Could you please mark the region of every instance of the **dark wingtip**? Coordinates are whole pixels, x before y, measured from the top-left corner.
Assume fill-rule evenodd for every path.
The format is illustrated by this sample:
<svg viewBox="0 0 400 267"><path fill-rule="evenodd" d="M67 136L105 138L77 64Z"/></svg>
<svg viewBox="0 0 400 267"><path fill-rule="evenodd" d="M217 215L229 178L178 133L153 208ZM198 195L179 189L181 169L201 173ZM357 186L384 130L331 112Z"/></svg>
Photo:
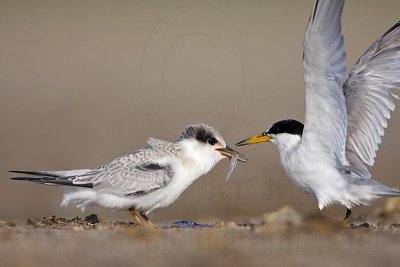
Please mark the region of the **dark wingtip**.
<svg viewBox="0 0 400 267"><path fill-rule="evenodd" d="M59 177L59 175L52 174L45 171L41 171L23 170L11 170L7 172L14 173L29 175L37 176L48 177L53 177L51 178Z"/></svg>
<svg viewBox="0 0 400 267"><path fill-rule="evenodd" d="M30 181L41 180L40 178L24 177L14 177L10 178L11 180L26 181Z"/></svg>
<svg viewBox="0 0 400 267"><path fill-rule="evenodd" d="M316 14L319 1L320 0L316 0L314 6L311 18L310 19L310 20L314 20Z"/></svg>
<svg viewBox="0 0 400 267"><path fill-rule="evenodd" d="M7 172L14 173L25 174L29 174L33 171L18 170L10 170Z"/></svg>
<svg viewBox="0 0 400 267"><path fill-rule="evenodd" d="M383 38L384 37L390 33L397 28L400 27L400 21L399 21L395 24L388 30L383 34Z"/></svg>

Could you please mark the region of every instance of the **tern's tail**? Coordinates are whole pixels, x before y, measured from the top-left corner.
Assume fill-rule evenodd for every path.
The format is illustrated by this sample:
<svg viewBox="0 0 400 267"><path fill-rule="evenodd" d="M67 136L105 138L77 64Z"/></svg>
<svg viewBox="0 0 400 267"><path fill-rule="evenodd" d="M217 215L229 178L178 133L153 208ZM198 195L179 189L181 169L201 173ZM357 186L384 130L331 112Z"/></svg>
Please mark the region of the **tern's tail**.
<svg viewBox="0 0 400 267"><path fill-rule="evenodd" d="M380 190L382 191L378 193L378 195L383 196L400 196L400 191L396 189L390 187L384 186L385 187Z"/></svg>
<svg viewBox="0 0 400 267"><path fill-rule="evenodd" d="M372 183L373 187L373 192L378 196L400 196L400 190L395 189L382 184L375 180L371 179L369 181Z"/></svg>
<svg viewBox="0 0 400 267"><path fill-rule="evenodd" d="M10 179L24 181L30 181L42 184L53 185L79 186L82 187L92 187L92 184L80 184L78 185L73 183L73 180L76 176L92 171L88 169L81 169L83 170L60 171L27 171L23 170L9 171L13 173L24 174L28 176L22 176L10 178Z"/></svg>
<svg viewBox="0 0 400 267"><path fill-rule="evenodd" d="M348 202L359 205L369 205L371 201L375 200L380 197L400 196L400 191L382 184L379 182L371 178L372 179L361 179L353 180L348 189L349 189L347 197Z"/></svg>

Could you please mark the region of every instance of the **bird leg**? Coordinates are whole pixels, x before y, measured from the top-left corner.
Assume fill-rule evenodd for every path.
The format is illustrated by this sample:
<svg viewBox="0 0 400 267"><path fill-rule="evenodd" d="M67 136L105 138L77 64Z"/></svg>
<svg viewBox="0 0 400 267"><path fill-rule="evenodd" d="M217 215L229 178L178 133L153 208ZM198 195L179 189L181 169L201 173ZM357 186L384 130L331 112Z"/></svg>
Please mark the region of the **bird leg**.
<svg viewBox="0 0 400 267"><path fill-rule="evenodd" d="M343 220L343 224L347 224L349 222L349 218L350 218L352 212L350 211L352 210L347 208L345 218Z"/></svg>
<svg viewBox="0 0 400 267"><path fill-rule="evenodd" d="M143 226L143 222L140 219L138 215L134 209L133 208L129 208L129 211L135 222L138 226Z"/></svg>
<svg viewBox="0 0 400 267"><path fill-rule="evenodd" d="M140 213L140 214L143 218L149 227L156 228L155 224L151 222L151 221L146 214L142 213Z"/></svg>

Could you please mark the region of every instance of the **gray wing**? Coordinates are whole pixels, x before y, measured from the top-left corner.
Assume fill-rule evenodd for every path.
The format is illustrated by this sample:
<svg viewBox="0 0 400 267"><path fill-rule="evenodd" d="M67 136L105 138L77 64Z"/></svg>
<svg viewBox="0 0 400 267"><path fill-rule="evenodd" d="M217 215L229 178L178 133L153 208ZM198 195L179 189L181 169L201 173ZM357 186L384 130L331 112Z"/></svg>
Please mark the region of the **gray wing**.
<svg viewBox="0 0 400 267"><path fill-rule="evenodd" d="M345 54L343 37L341 31L341 18L343 9L344 1L338 0L317 0L305 34L303 62L306 93L306 110L304 131L301 145L309 150L314 151L332 162L347 166L348 164L345 153L345 148L347 125L347 116L344 96L342 88L342 82L345 77Z"/></svg>
<svg viewBox="0 0 400 267"><path fill-rule="evenodd" d="M352 165L363 171L364 176L371 177L365 165L373 165L381 138L384 134L384 130L387 126L387 121L390 117L390 112L395 109L394 98L399 98L400 80L400 22L398 22L381 37L370 46L353 67L344 85L344 90L348 116L348 128L346 146L346 152Z"/></svg>
<svg viewBox="0 0 400 267"><path fill-rule="evenodd" d="M92 184L94 189L104 192L108 192L113 194L131 196L136 196L146 194L152 192L165 186L172 180L173 174L168 158L172 155L170 151L158 149L149 148L147 149L141 149L132 153L119 158L90 172L78 176L73 180L74 184ZM172 149L170 150L177 152L177 145L159 140Z"/></svg>

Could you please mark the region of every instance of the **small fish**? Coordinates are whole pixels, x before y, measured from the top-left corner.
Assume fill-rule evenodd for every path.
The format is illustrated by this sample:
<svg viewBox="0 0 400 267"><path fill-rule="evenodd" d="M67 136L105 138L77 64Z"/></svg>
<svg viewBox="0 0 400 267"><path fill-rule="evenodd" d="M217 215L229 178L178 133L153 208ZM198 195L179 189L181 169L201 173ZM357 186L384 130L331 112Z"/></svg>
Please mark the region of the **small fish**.
<svg viewBox="0 0 400 267"><path fill-rule="evenodd" d="M237 161L248 162L248 160L245 156L238 152L227 146L225 146L227 147L216 149L221 152L221 154L229 158L230 158L230 166L226 177L226 181L228 180L237 164Z"/></svg>
<svg viewBox="0 0 400 267"><path fill-rule="evenodd" d="M233 154L230 160L230 164L226 178L226 182L228 180L233 172L233 171L235 168L237 164L239 156L235 154Z"/></svg>

